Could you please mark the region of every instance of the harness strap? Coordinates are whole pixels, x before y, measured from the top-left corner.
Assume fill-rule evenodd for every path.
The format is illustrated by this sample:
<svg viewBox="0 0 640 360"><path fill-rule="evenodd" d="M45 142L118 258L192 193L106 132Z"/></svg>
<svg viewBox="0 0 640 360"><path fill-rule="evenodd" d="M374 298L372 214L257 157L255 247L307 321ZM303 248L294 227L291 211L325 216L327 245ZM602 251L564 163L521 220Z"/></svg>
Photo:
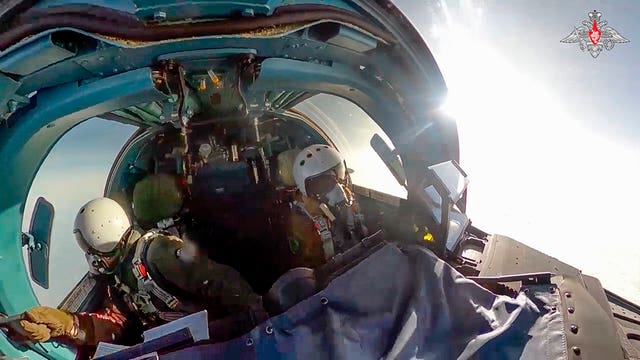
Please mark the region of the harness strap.
<svg viewBox="0 0 640 360"><path fill-rule="evenodd" d="M312 216L302 203L298 201L293 201L294 205L302 211L309 218L313 221L315 230L317 231L320 236L325 256L325 260L332 258L335 254L334 242L334 238L332 233L329 227L329 224L324 217L320 215L316 216Z"/></svg>
<svg viewBox="0 0 640 360"><path fill-rule="evenodd" d="M156 231L150 231L140 238L138 241L132 262L132 267L133 273L138 282L138 290L140 293L153 294L167 305L170 309L175 310L179 307L180 303L178 299L164 290L153 280L146 267L143 261L146 255L151 239L160 233Z"/></svg>
<svg viewBox="0 0 640 360"><path fill-rule="evenodd" d="M145 326L148 322L148 320L154 321L158 312L157 308L153 304L149 296L144 292L139 291L137 292L132 291L131 288L122 282L117 275L114 277L115 281L115 286L119 291L123 293L123 299L128 308L135 313L141 313L145 316L141 320Z"/></svg>
<svg viewBox="0 0 640 360"><path fill-rule="evenodd" d="M334 245L334 240L333 235L329 229L327 221L323 217L319 215L312 218L314 225L320 236L322 242L325 259L328 259L334 256L335 252Z"/></svg>

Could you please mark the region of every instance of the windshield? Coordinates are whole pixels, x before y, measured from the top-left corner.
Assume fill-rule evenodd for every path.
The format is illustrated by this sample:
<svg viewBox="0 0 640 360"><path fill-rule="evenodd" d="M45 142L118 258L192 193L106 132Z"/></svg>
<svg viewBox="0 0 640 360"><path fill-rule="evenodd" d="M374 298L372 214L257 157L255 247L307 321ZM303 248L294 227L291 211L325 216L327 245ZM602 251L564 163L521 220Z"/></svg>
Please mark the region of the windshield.
<svg viewBox="0 0 640 360"><path fill-rule="evenodd" d="M87 262L72 233L74 220L77 212L88 200L102 195L107 177L113 162L122 146L135 130L135 127L111 122L101 119L93 118L79 125L63 136L48 155L34 180L25 207L29 215L37 198L43 196L53 204L56 210L52 231L49 271L50 282L49 289L44 289L32 282L32 286L40 303L49 306L57 306L88 270ZM28 231L31 216L25 216L23 220L23 231ZM25 257L28 250L24 249Z"/></svg>
<svg viewBox="0 0 640 360"><path fill-rule="evenodd" d="M400 197L406 198L406 191L397 181L370 145L370 141L374 133L383 136L388 145L392 143L384 132L365 111L348 100L327 94L321 94L313 97L297 105L296 109L310 117L331 138L335 145L344 155L347 161L347 166L353 170L351 176L354 183L358 185L367 187L381 192Z"/></svg>
<svg viewBox="0 0 640 360"><path fill-rule="evenodd" d="M599 315L614 334L627 311L640 314L640 249L633 228L640 191L626 182L640 176L640 125L635 119L639 83L634 35L640 28L629 16L640 4L604 4L602 9L585 8L582 2L544 3L428 0L422 1L301 0L176 2L158 1L79 2L56 0L9 9L12 4L0 4L0 167L5 173L0 199L0 311L24 320L15 324L27 333L0 334L0 357L62 358L93 351L99 342L134 347L169 332L191 315L199 318L198 338L207 343L198 351L186 331L169 334L184 358L234 340L246 351L297 345L309 341L327 348L327 358L342 351L362 351L364 357L440 357L505 350L513 319L529 334L528 315L545 321L567 311L556 294L569 294L602 310L574 314L566 335L558 322L548 330L564 339L553 343L554 352L585 351L566 340L583 327L581 314ZM473 314L473 327L457 333L458 317L445 319L442 332L458 343L455 351L442 341L432 354L424 339L401 340L406 330L416 334L454 313L438 312L438 303L459 314ZM56 210L50 230L46 216L31 218L36 200L42 197ZM545 351L540 335L522 338L529 351ZM385 313L379 332L371 332L372 315ZM317 341L315 330L324 338L329 329L340 329L334 341ZM639 335L621 330L624 345ZM534 282L544 288L542 296L527 286ZM300 309L310 309L296 324ZM478 329L493 329L494 339ZM423 322L424 313L437 315Z"/></svg>
<svg viewBox="0 0 640 360"><path fill-rule="evenodd" d="M636 61L639 55L631 44L619 43L610 51L603 51L596 59L580 50L578 44L560 43L592 10L581 2L539 3L535 11L525 2L496 3L479 1L450 2L446 1L401 1L401 6L429 44L447 82L449 94L445 109L457 120L460 137L461 164L471 179L468 213L475 223L486 224L549 254L598 276L606 288L640 302L640 261L640 246L633 240L634 208L640 197L639 188L622 185L621 181L640 175L640 125L636 120L638 83L621 80L637 77ZM625 15L626 7L611 5L601 11L610 25L623 35L632 35L639 26ZM635 9L639 4L628 5Z"/></svg>

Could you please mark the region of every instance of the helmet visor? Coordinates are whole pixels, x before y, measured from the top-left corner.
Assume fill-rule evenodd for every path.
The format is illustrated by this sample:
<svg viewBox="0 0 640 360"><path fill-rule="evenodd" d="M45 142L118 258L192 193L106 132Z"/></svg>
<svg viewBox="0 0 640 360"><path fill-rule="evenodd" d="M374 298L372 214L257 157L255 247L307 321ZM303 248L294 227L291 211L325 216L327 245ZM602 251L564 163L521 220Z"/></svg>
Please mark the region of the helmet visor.
<svg viewBox="0 0 640 360"><path fill-rule="evenodd" d="M130 227L123 235L120 239L117 245L111 250L106 252L102 251L102 252L94 248L89 246L81 230L79 229L74 229L73 233L76 239L76 240L83 252L90 254L106 257L111 257L118 256L122 250L131 231Z"/></svg>
<svg viewBox="0 0 640 360"><path fill-rule="evenodd" d="M82 233L79 229L74 229L73 233L78 243L85 255L89 267L89 271L94 274L108 274L113 272L119 263L124 251L125 245L131 230L130 228L122 237L114 249L108 252L101 252L93 248L88 246L86 241Z"/></svg>
<svg viewBox="0 0 640 360"><path fill-rule="evenodd" d="M307 178L305 185L307 193L311 196L323 196L330 192L336 185L343 182L346 176L346 168L343 162L331 169L313 177Z"/></svg>
<svg viewBox="0 0 640 360"><path fill-rule="evenodd" d="M306 190L308 195L313 196L322 196L326 194L332 190L338 183L335 175L331 174L325 174L307 179L306 184Z"/></svg>
<svg viewBox="0 0 640 360"><path fill-rule="evenodd" d="M85 257L89 266L89 271L93 274L99 275L104 274L108 274L113 273L115 269L119 263L119 256L108 257L86 253Z"/></svg>

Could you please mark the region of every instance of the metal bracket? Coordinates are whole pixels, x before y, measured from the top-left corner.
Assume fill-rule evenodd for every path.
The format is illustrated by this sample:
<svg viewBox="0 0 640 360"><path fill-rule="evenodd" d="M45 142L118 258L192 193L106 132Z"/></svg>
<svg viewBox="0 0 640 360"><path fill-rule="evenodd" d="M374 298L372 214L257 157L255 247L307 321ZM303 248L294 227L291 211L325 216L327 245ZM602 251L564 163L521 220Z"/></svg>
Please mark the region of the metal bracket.
<svg viewBox="0 0 640 360"><path fill-rule="evenodd" d="M466 277L479 283L491 283L514 282L521 282L525 285L532 285L530 284L542 285L551 284L551 279L555 274L548 272L538 272L534 273L530 273L507 275L502 276L480 277Z"/></svg>
<svg viewBox="0 0 640 360"><path fill-rule="evenodd" d="M187 18L217 18L229 16L230 14L239 13L244 17L265 16L271 15L275 7L273 0L254 0L224 1L208 0L196 2L188 1L182 1L178 2L171 0L135 0L135 15L143 21L159 23L167 21L178 21Z"/></svg>
<svg viewBox="0 0 640 360"><path fill-rule="evenodd" d="M22 106L21 102L28 104L30 99L15 94L21 84L19 81L16 81L9 77L0 73L0 88L2 91L0 94L0 122L9 118L18 108Z"/></svg>
<svg viewBox="0 0 640 360"><path fill-rule="evenodd" d="M22 247L27 246L28 251L30 252L35 250L39 250L38 245L41 249L41 244L36 244L33 235L32 235L28 233L22 233Z"/></svg>
<svg viewBox="0 0 640 360"><path fill-rule="evenodd" d="M609 305L611 308L614 317L628 321L640 325L640 315L628 309L626 309L621 306L614 304L610 302Z"/></svg>

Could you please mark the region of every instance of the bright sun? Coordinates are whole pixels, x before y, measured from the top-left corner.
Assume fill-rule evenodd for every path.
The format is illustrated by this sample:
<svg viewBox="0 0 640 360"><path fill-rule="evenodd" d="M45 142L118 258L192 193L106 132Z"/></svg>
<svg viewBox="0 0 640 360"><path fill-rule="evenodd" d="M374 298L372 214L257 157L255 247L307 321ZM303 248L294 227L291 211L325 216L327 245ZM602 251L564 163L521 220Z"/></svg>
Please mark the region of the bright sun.
<svg viewBox="0 0 640 360"><path fill-rule="evenodd" d="M461 146L461 163L471 178L468 212L474 223L487 231L505 234L558 258L600 278L605 286L640 303L640 261L640 247L628 237L634 233L634 205L640 201L640 191L626 185L622 180L640 177L640 165L632 151L588 131L561 106L562 97L553 93L553 84L541 84L528 76L526 64L513 64L474 29L474 24L453 22L443 2L445 21L432 26L430 35L434 40L430 44L449 88L449 96L442 109L457 120ZM626 264L623 270L618 265L621 261Z"/></svg>

